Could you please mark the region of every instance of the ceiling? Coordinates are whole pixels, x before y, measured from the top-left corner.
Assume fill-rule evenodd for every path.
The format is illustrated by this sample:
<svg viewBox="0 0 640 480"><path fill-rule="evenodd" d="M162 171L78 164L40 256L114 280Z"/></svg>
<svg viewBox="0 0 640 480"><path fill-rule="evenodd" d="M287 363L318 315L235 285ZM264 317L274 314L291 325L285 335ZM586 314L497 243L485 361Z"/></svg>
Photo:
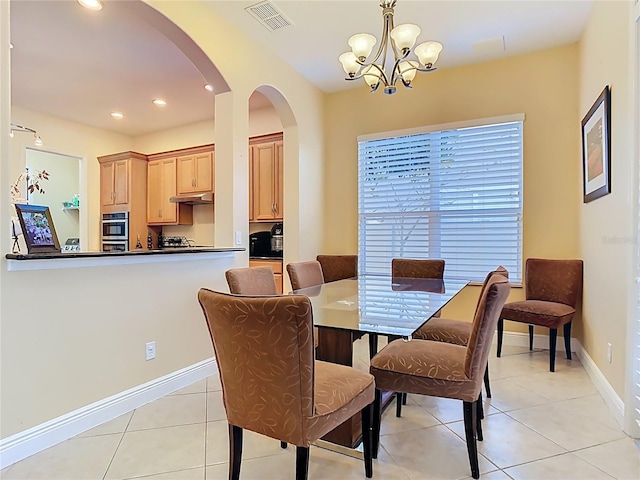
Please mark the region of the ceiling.
<svg viewBox="0 0 640 480"><path fill-rule="evenodd" d="M134 136L213 119L214 95L204 89L204 77L181 51L157 30L127 12L126 2L107 0L101 12L88 11L72 0L60 1L11 0L12 82L12 101L15 105L99 128ZM445 46L436 67L445 69L577 42L584 28L593 0L561 1L531 1L519 0L497 1L469 0L463 1L399 0L395 10L395 24L414 23L423 29L418 41L438 40ZM355 87L366 88L361 82L346 82L337 57L348 49L347 40L353 33L368 32L379 38L382 22L381 10L377 0L343 1L313 0L302 1L276 0L272 2L294 25L271 32L243 10L258 1L206 1L207 5L286 62L321 89L328 93ZM491 53L478 51L479 42L491 41L504 37L505 50ZM270 104L263 96L254 95L249 108L260 108ZM154 98L163 98L169 103L160 109L151 103ZM121 111L125 117L118 121L109 116L112 111Z"/></svg>

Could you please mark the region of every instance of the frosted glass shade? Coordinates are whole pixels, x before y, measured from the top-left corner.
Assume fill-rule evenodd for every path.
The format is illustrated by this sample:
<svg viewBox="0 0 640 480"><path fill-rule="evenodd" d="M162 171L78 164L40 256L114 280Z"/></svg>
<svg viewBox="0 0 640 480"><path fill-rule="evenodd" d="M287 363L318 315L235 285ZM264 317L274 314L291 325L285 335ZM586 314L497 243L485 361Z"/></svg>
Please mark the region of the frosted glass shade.
<svg viewBox="0 0 640 480"><path fill-rule="evenodd" d="M401 50L406 49L412 48L415 43L417 38L421 32L421 30L417 25L411 24L402 24L394 28L390 33L391 37L395 43L396 47Z"/></svg>
<svg viewBox="0 0 640 480"><path fill-rule="evenodd" d="M373 35L362 33L353 35L349 38L348 43L351 48L354 55L362 61L367 58L370 54L374 46L377 41Z"/></svg>
<svg viewBox="0 0 640 480"><path fill-rule="evenodd" d="M403 79L406 83L410 83L414 79L416 75L418 66L418 62L414 61L402 61L398 66L401 75Z"/></svg>
<svg viewBox="0 0 640 480"><path fill-rule="evenodd" d="M339 60L342 64L344 70L348 75L352 76L356 74L360 70L360 66L357 62L357 58L353 52L347 52L340 55Z"/></svg>
<svg viewBox="0 0 640 480"><path fill-rule="evenodd" d="M415 53L419 60L422 65L426 66L435 64L438 58L439 54L442 50L443 46L438 42L432 41L428 41L430 42L425 42L419 45L415 48Z"/></svg>
<svg viewBox="0 0 640 480"><path fill-rule="evenodd" d="M381 74L379 70L373 64L363 70L363 77L366 83L371 87L375 87L380 81Z"/></svg>

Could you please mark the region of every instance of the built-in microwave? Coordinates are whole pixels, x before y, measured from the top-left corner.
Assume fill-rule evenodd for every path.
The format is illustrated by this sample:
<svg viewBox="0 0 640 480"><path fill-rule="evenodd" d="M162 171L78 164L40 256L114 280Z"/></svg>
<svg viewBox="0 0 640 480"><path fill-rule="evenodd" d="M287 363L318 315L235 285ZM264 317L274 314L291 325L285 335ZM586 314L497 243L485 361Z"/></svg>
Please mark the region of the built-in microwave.
<svg viewBox="0 0 640 480"><path fill-rule="evenodd" d="M102 239L111 241L115 240L124 241L129 241L129 212L115 212L113 213L106 213L102 214Z"/></svg>

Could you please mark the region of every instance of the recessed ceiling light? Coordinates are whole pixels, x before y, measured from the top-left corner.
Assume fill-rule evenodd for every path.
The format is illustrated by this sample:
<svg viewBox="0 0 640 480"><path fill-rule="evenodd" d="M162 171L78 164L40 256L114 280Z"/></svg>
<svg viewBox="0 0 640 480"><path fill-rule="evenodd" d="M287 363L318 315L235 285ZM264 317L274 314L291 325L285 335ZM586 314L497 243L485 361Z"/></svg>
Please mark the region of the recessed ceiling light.
<svg viewBox="0 0 640 480"><path fill-rule="evenodd" d="M125 116L122 113L118 112L113 112L109 115L114 118L117 119L121 119Z"/></svg>
<svg viewBox="0 0 640 480"><path fill-rule="evenodd" d="M154 99L152 103L157 106L166 106L167 102L165 100L161 99Z"/></svg>
<svg viewBox="0 0 640 480"><path fill-rule="evenodd" d="M103 5L101 0L78 0L78 3L82 6L88 9L98 11L102 9Z"/></svg>
<svg viewBox="0 0 640 480"><path fill-rule="evenodd" d="M206 90L210 92L213 92L214 88L213 85L209 84L207 84L204 86L205 90Z"/></svg>

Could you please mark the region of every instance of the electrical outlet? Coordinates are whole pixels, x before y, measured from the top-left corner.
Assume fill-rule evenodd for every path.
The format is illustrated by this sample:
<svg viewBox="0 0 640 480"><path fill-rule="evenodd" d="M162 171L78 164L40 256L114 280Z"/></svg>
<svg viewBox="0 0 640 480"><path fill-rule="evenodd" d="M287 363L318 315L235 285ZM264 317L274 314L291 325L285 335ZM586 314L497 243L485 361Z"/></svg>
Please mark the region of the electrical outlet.
<svg viewBox="0 0 640 480"><path fill-rule="evenodd" d="M156 346L155 341L147 343L146 344L146 361L151 360L155 358L156 354Z"/></svg>
<svg viewBox="0 0 640 480"><path fill-rule="evenodd" d="M607 359L608 363L612 363L612 345L613 344L609 343L607 345Z"/></svg>
<svg viewBox="0 0 640 480"><path fill-rule="evenodd" d="M235 234L235 244L238 245L242 245L242 232L240 231L236 231Z"/></svg>

